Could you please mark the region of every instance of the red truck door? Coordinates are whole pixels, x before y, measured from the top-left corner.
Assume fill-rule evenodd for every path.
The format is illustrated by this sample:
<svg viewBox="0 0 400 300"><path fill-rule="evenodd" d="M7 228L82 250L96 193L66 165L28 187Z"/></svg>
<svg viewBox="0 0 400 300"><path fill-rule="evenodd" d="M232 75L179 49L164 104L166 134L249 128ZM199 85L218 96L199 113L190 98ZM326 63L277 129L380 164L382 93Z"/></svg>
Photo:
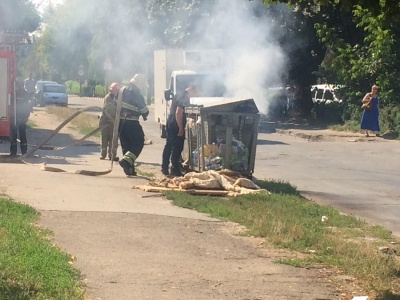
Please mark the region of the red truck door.
<svg viewBox="0 0 400 300"><path fill-rule="evenodd" d="M16 62L15 53L10 49L4 48L0 48L0 138L9 137L10 133L10 118L12 113L10 109L12 96L13 90L14 78L15 80Z"/></svg>

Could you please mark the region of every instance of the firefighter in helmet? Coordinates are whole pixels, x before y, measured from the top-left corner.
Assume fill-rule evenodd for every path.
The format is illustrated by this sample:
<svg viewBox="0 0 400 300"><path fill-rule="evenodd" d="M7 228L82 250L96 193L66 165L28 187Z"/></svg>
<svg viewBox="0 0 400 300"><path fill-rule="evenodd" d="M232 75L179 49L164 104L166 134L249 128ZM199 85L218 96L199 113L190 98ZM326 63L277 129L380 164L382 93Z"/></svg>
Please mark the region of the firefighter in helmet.
<svg viewBox="0 0 400 300"><path fill-rule="evenodd" d="M146 121L149 113L149 110L141 93L141 88L147 84L146 80L143 74L136 74L130 81L130 82L127 86L120 89L118 96L118 101L122 101L121 106L119 130L119 134L120 142L124 156L119 162L120 165L123 169L125 174L129 176L135 176L136 174L134 163L140 154L144 146L144 133L139 120L140 115Z"/></svg>
<svg viewBox="0 0 400 300"><path fill-rule="evenodd" d="M109 88L109 93L105 96L104 101L102 113L99 121L99 125L109 125L102 129L101 136L101 154L100 159L104 160L108 154L110 160L118 161L119 159L116 154L118 148L112 149L113 131L117 105L116 100L116 96L120 88L117 82L113 82Z"/></svg>

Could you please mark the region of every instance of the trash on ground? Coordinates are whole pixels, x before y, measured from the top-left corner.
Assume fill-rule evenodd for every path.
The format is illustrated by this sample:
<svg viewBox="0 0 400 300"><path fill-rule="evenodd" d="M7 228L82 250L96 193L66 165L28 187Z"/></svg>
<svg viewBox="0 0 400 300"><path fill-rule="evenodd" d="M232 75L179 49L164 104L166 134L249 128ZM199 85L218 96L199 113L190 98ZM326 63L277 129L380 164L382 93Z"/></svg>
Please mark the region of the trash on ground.
<svg viewBox="0 0 400 300"><path fill-rule="evenodd" d="M181 177L166 177L162 179L158 179L150 182L146 185L134 186L134 188L149 192L158 192L170 190L182 191L187 192L192 194L203 195L228 196L234 196L243 194L266 193L270 193L266 190L262 189L249 179L244 177L238 172L226 169L219 171L208 170L200 173L194 172L190 172Z"/></svg>

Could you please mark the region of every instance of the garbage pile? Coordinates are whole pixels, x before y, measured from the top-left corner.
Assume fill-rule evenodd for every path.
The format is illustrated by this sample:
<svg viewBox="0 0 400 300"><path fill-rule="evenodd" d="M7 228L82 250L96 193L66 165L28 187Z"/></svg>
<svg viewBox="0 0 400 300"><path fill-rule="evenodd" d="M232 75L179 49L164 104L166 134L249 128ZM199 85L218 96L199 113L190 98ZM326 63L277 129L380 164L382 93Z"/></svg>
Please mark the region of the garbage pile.
<svg viewBox="0 0 400 300"><path fill-rule="evenodd" d="M217 139L217 143L209 144L204 145L204 156L205 168L208 170L217 170L221 169L224 164L226 143L225 139ZM231 160L231 166L233 170L241 171L245 171L248 169L249 151L242 142L232 137ZM192 158L194 167L198 168L199 162L202 158L202 148L200 147L192 151Z"/></svg>
<svg viewBox="0 0 400 300"><path fill-rule="evenodd" d="M244 177L238 172L226 169L219 171L210 170L199 173L195 172L191 172L182 177L167 177L150 182L146 185L133 187L146 191L153 192L158 192L168 190L174 190L187 192L193 194L203 195L230 196L234 196L244 194L263 193L268 191L262 189L249 179Z"/></svg>

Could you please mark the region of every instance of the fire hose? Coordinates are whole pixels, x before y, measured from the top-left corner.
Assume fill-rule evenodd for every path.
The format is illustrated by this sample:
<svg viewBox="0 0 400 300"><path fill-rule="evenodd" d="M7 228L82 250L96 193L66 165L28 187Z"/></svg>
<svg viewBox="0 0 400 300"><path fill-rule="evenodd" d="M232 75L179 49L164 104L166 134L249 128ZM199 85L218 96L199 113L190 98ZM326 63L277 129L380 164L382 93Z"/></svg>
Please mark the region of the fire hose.
<svg viewBox="0 0 400 300"><path fill-rule="evenodd" d="M75 112L65 120L53 131L51 135L40 143L29 150L25 154L20 157L12 157L2 158L2 162L16 163L20 163L25 164L34 165L25 161L26 157L27 158L35 152L42 147L49 141L63 128L72 120L80 114L88 110L100 108L97 106L92 106L90 107L83 108ZM113 165L114 157L111 157L111 165L109 169L104 171L79 170L72 172L68 172L62 169L53 167L49 167L45 164L47 163L37 164L42 166L42 170L46 171L55 172L62 172L85 175L90 176L96 176L109 174L113 170ZM111 153L115 153L118 141L118 132L120 117L121 104L122 100L120 95L117 102L116 118L115 118L113 132L112 149ZM76 145L93 135L97 132L109 126L109 124L105 124L98 127L80 139L67 146L63 147L55 147L51 150L61 150L71 146Z"/></svg>

